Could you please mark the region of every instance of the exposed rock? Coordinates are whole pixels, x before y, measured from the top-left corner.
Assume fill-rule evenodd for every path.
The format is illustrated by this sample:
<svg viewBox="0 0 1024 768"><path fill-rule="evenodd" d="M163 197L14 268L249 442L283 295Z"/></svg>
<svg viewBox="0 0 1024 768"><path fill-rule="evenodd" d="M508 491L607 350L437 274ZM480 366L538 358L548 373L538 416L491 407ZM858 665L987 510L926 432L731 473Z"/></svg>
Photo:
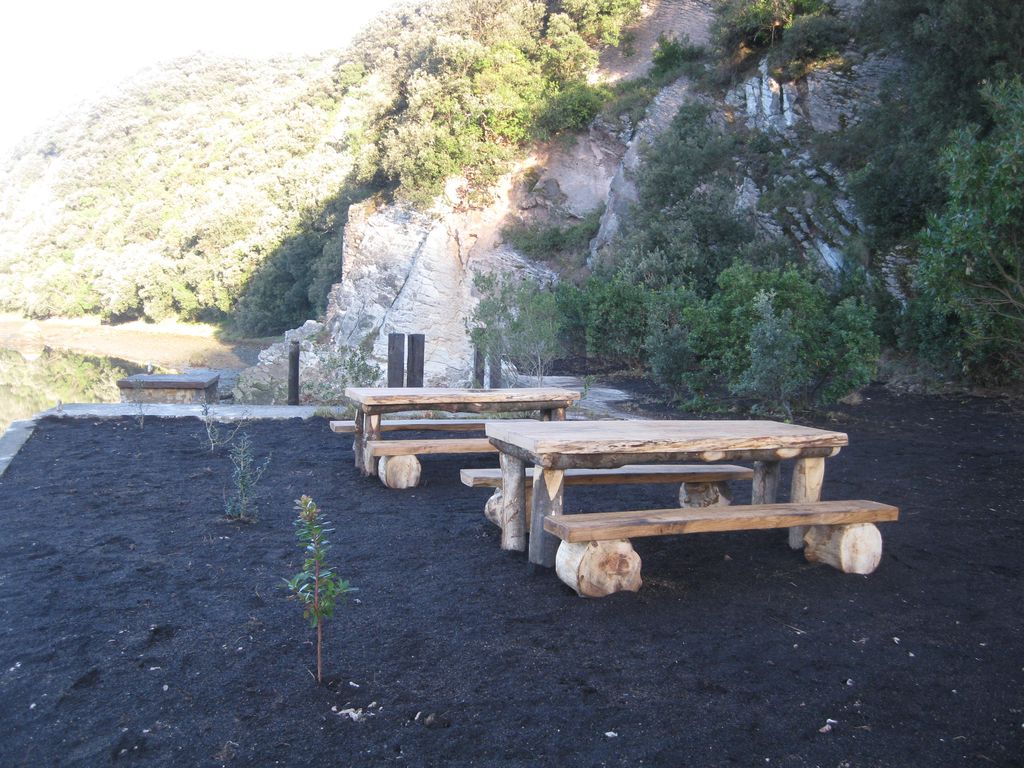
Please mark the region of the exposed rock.
<svg viewBox="0 0 1024 768"><path fill-rule="evenodd" d="M363 347L370 350L372 359L386 366L388 333L424 333L426 337L424 376L425 385L448 385L468 381L471 375L472 351L466 325L478 299L474 291L474 276L482 273L521 274L552 282L556 275L546 268L529 262L500 241L500 228L509 208L508 191L511 181L507 178L490 206L482 209L438 205L431 217L391 205L375 210L367 203L352 206L345 232L342 281L331 289L325 322L333 344L339 347Z"/></svg>
<svg viewBox="0 0 1024 768"><path fill-rule="evenodd" d="M611 182L606 205L597 234L592 242L588 264L592 266L598 262L619 230L621 223L628 214L630 208L637 200L636 174L642 162L643 154L657 137L668 129L679 110L687 101L704 98L695 93L688 78L682 77L661 90L652 102L623 154L621 162Z"/></svg>

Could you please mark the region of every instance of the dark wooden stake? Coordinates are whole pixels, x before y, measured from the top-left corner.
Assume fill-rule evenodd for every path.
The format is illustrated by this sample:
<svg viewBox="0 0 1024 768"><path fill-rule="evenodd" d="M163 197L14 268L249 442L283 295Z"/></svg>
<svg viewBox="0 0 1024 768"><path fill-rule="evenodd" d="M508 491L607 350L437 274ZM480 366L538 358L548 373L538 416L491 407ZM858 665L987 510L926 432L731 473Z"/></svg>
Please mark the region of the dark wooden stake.
<svg viewBox="0 0 1024 768"><path fill-rule="evenodd" d="M425 334L410 334L409 338L407 364L407 372L406 387L422 387L424 379Z"/></svg>
<svg viewBox="0 0 1024 768"><path fill-rule="evenodd" d="M473 383L473 388L483 388L485 375L485 360L484 355L481 349L475 347L474 352Z"/></svg>
<svg viewBox="0 0 1024 768"><path fill-rule="evenodd" d="M299 341L290 341L289 352L288 400L289 405L299 405L299 368L300 348Z"/></svg>
<svg viewBox="0 0 1024 768"><path fill-rule="evenodd" d="M492 354L488 362L490 373L490 388L495 389L502 388L503 384L500 356L496 354Z"/></svg>
<svg viewBox="0 0 1024 768"><path fill-rule="evenodd" d="M406 340L405 334L397 333L389 333L388 344L387 387L403 387L405 383L405 375L404 364Z"/></svg>

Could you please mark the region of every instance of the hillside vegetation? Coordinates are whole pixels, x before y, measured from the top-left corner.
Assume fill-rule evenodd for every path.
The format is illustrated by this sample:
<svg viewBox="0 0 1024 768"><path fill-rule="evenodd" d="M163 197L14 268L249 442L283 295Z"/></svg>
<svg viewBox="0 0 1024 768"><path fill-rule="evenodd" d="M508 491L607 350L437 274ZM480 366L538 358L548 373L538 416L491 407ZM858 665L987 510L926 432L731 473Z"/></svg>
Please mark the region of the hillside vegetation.
<svg viewBox="0 0 1024 768"><path fill-rule="evenodd" d="M843 16L825 0L724 0L718 4L714 51L696 52L683 41L662 40L653 71L664 79L687 72L702 93L679 111L672 126L649 149L637 174L638 201L591 277L553 289L562 337L597 367L647 372L690 406L715 406L738 398L766 412L790 414L793 408L831 402L872 379L881 346L912 357L929 376L995 384L1020 381L1024 356L1024 190L1024 8L1010 0L906 0L865 2L856 14ZM865 53L885 52L901 64L859 122L841 125L835 133L782 137L733 120L723 103L725 93L766 58L770 72L782 82L800 79L817 68L847 68L846 57L862 59ZM831 199L829 189L809 181L795 158L842 167L865 229L844 236L845 263L837 275L814 262L763 218L777 222L791 210L810 213ZM493 307L476 315L476 338L488 339L487 325L496 323L514 335L516 317L549 303L541 291L508 291L517 299L496 322ZM740 203L738 193L749 178L763 189L756 211ZM887 290L884 265L902 264L902 294ZM530 355L520 354L520 365L532 366ZM524 346L513 338L507 349Z"/></svg>
<svg viewBox="0 0 1024 768"><path fill-rule="evenodd" d="M38 317L97 314L109 320L177 318L229 322L245 334L277 332L322 312L328 287L340 275L341 229L347 204L378 191L423 207L449 175L462 173L479 190L503 169L515 150L533 138L587 125L601 98L584 80L596 61L597 46L616 43L623 25L638 11L640 0L568 0L548 5L532 0L512 0L500 6L481 0L404 5L380 17L346 53L262 62L189 58L145 73L111 95L27 141L4 165L0 179L0 309Z"/></svg>

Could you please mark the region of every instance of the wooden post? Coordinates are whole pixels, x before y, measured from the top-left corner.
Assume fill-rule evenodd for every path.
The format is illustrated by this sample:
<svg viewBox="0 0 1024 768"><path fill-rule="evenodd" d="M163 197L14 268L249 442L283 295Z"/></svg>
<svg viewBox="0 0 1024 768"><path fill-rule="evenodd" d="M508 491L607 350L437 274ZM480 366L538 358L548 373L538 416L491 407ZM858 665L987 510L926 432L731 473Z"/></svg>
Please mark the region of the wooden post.
<svg viewBox="0 0 1024 768"><path fill-rule="evenodd" d="M482 350L475 346L474 351L473 382L473 388L484 388L485 368L485 359Z"/></svg>
<svg viewBox="0 0 1024 768"><path fill-rule="evenodd" d="M298 340L292 340L289 346L289 365L288 388L288 405L299 405L299 368L300 346Z"/></svg>
<svg viewBox="0 0 1024 768"><path fill-rule="evenodd" d="M555 566L556 554L561 540L544 530L544 519L549 515L561 515L563 510L564 470L556 469L546 469L535 465L533 478L532 511L529 542L529 564L551 568Z"/></svg>
<svg viewBox="0 0 1024 768"><path fill-rule="evenodd" d="M489 384L490 388L495 389L502 388L503 384L502 376L501 361L500 355L493 353L489 356L488 365L490 375Z"/></svg>
<svg viewBox="0 0 1024 768"><path fill-rule="evenodd" d="M765 462L757 460L754 464L754 474L752 484L752 504L770 504L776 502L781 468L780 462L776 461Z"/></svg>
<svg viewBox="0 0 1024 768"><path fill-rule="evenodd" d="M799 458L795 463L791 482L790 501L794 503L815 502L820 500L824 471L825 458ZM804 545L804 536L807 530L807 526L797 526L789 529L789 544L792 549L802 549Z"/></svg>
<svg viewBox="0 0 1024 768"><path fill-rule="evenodd" d="M387 387L403 387L405 382L404 362L405 352L405 334L397 333L388 333Z"/></svg>
<svg viewBox="0 0 1024 768"><path fill-rule="evenodd" d="M407 374L406 387L422 387L424 379L425 334L410 334L408 338L408 353Z"/></svg>
<svg viewBox="0 0 1024 768"><path fill-rule="evenodd" d="M499 456L502 479L502 505L500 513L501 539L501 549L506 550L522 551L526 549L525 504L525 465L522 460L501 452Z"/></svg>

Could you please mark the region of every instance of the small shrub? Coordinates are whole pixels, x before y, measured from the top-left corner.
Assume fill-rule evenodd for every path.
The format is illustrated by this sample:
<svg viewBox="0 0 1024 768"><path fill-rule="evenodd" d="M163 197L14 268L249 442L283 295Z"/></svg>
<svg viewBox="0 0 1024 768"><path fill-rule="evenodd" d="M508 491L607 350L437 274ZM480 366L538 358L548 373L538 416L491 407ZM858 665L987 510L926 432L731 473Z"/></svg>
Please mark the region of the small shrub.
<svg viewBox="0 0 1024 768"><path fill-rule="evenodd" d="M245 424L245 420L240 420L231 428L227 428L215 419L209 403L203 403L201 407L201 420L204 428L206 439L202 443L212 454L219 448L229 445L239 431Z"/></svg>
<svg viewBox="0 0 1024 768"><path fill-rule="evenodd" d="M797 16L787 28L780 44L774 47L769 57L769 63L775 76L781 80L794 80L806 74L814 63L837 56L849 39L850 35L847 25L836 16L826 13L818 13L807 15Z"/></svg>
<svg viewBox="0 0 1024 768"><path fill-rule="evenodd" d="M737 380L729 385L732 393L752 396L770 411L777 407L783 411L788 419L793 419L791 404L794 397L807 383L807 374L800 358L801 339L793 329L792 310L786 310L776 315L773 294L767 291L760 291L754 299L754 309L758 320L751 330L747 348L750 358L750 365Z"/></svg>
<svg viewBox="0 0 1024 768"><path fill-rule="evenodd" d="M653 53L650 76L655 82L665 83L687 70L687 66L699 61L704 57L704 51L702 47L692 44L688 38L671 38L660 34L657 43L657 47Z"/></svg>
<svg viewBox="0 0 1024 768"><path fill-rule="evenodd" d="M318 508L311 497L304 495L294 503L299 516L294 522L296 537L306 553L302 571L292 577L284 580L287 587L303 606L303 616L317 632L316 648L317 682L322 683L322 644L324 620L332 617L337 600L354 591L347 581L340 578L328 566L325 559L330 546L325 534L332 532L328 521L320 516Z"/></svg>
<svg viewBox="0 0 1024 768"><path fill-rule="evenodd" d="M574 82L562 88L547 99L538 117L536 124L536 133L541 139L566 131L578 131L587 127L597 115L606 101L610 98L611 93L606 87L594 86L580 82Z"/></svg>
<svg viewBox="0 0 1024 768"><path fill-rule="evenodd" d="M269 455L261 463L255 460L250 439L247 433L243 433L233 445L229 453L233 468L232 476L233 484L233 491L225 506L225 513L228 518L244 522L255 522L257 518L256 501L258 492L257 487L269 464Z"/></svg>

